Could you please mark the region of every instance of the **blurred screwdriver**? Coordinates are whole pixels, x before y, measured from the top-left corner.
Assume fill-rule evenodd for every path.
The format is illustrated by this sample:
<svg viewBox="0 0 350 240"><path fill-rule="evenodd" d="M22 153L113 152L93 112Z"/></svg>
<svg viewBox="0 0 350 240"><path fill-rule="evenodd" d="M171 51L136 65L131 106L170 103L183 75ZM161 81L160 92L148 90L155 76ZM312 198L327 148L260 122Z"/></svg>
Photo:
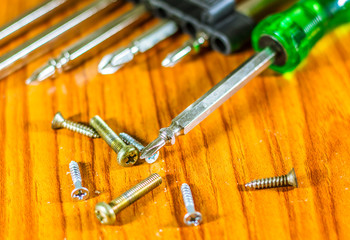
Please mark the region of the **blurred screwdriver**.
<svg viewBox="0 0 350 240"><path fill-rule="evenodd" d="M104 75L113 74L121 68L127 63L133 60L136 54L145 52L152 48L159 43L164 40L175 34L179 29L177 25L174 21L166 20L162 20L162 21L134 40L132 42L129 46L120 49L115 52L104 57L101 61L98 67L99 72Z"/></svg>
<svg viewBox="0 0 350 240"><path fill-rule="evenodd" d="M30 40L19 46L13 50L0 57L0 80L8 76L14 72L20 69L30 62L52 50L52 48L64 43L76 35L76 30L85 27L93 21L102 16L108 11L116 7L120 0L97 0L85 8L66 19Z"/></svg>
<svg viewBox="0 0 350 240"><path fill-rule="evenodd" d="M61 54L58 58L49 60L47 64L35 72L25 83L29 84L33 82L42 81L49 78L54 78L59 73L71 70L73 68L79 65L86 60L94 55L101 50L106 48L117 40L119 35L124 32L124 30L132 25L145 20L151 16L144 5L139 5L123 15L117 18L105 26L80 41L61 53Z"/></svg>
<svg viewBox="0 0 350 240"><path fill-rule="evenodd" d="M292 71L305 59L312 48L326 33L338 26L345 23L350 22L350 0L302 0L286 11L271 16L261 22L255 29L252 35L254 49L259 52L224 79L191 105L173 120L169 127L161 129L159 137L145 148L141 153L141 158L146 158L151 156L158 151L166 144L175 144L175 138L180 135L185 135L240 89L248 83L251 79L259 74L269 67L281 73Z"/></svg>
<svg viewBox="0 0 350 240"><path fill-rule="evenodd" d="M185 42L182 46L166 56L166 57L162 62L162 67L172 67L182 60L187 56L200 53L201 49L209 46L209 35L204 32L199 32L196 37L189 40ZM279 0L247 0L238 4L236 10L237 12L255 20L253 22L257 22L270 13L275 9L274 5L281 4L286 4L289 2L296 2L294 1L286 1L282 2ZM249 38L248 34L244 39L238 33L235 37L237 45L235 50L246 43Z"/></svg>
<svg viewBox="0 0 350 240"><path fill-rule="evenodd" d="M0 46L9 43L13 39L26 32L31 29L35 25L39 24L60 11L61 10L76 3L78 1L70 0L48 0L26 13L0 28Z"/></svg>

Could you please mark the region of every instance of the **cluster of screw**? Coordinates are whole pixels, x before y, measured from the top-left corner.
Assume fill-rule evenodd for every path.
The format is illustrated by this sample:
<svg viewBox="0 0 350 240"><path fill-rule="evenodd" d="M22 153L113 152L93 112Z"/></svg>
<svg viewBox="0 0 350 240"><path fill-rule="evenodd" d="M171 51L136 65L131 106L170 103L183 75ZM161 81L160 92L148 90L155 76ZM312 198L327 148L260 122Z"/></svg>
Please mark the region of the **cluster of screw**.
<svg viewBox="0 0 350 240"><path fill-rule="evenodd" d="M126 167L134 165L139 157L139 153L145 148L141 143L126 133L120 133L119 136L98 116L93 117L90 121L90 126L64 119L61 113L57 112L52 122L52 129L58 129L65 128L70 130L87 136L91 138L103 138L107 143L118 155L117 160L120 165ZM109 203L101 202L96 205L95 210L96 216L102 224L113 224L116 220L116 214L130 205L137 200L151 191L162 183L162 178L157 174L153 174ZM294 168L286 175L281 176L254 180L244 185L249 188L257 189L279 187L298 187L296 175ZM189 185L185 183L181 187L181 191L187 212L184 218L184 223L189 226L198 226L202 221L202 217L201 213L195 210L192 193ZM75 188L71 193L71 197L76 200L86 200L89 196L89 189L82 187L82 179L78 163L72 161L69 165L71 175ZM151 157L146 159L147 163L152 163L156 161L159 156L159 151Z"/></svg>

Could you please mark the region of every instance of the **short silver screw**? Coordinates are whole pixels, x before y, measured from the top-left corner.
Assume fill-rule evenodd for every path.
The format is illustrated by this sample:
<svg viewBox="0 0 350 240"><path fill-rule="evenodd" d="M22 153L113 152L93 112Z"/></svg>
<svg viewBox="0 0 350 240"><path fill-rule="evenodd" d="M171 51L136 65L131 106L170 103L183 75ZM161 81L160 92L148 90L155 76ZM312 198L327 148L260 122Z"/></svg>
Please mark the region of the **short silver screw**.
<svg viewBox="0 0 350 240"><path fill-rule="evenodd" d="M128 134L126 133L120 133L119 136L125 143L129 145L133 145L135 147L141 152L145 147L138 141L134 138ZM146 162L150 164L154 163L158 158L159 156L159 151L150 157L145 159Z"/></svg>
<svg viewBox="0 0 350 240"><path fill-rule="evenodd" d="M187 212L185 216L184 217L184 223L189 226L198 226L202 221L202 217L201 213L196 211L194 205L194 203L192 193L189 185L185 183L183 183L181 187L181 191L186 209L187 209Z"/></svg>
<svg viewBox="0 0 350 240"><path fill-rule="evenodd" d="M100 135L91 127L90 126L64 119L64 118L60 112L57 112L54 117L52 123L52 129L56 129L55 130L63 128L76 132L89 137L92 138L100 138Z"/></svg>
<svg viewBox="0 0 350 240"><path fill-rule="evenodd" d="M72 191L71 195L72 199L77 200L86 200L89 196L89 190L86 188L82 187L82 180L80 171L78 163L74 161L71 161L69 165L69 167L73 183L74 183L75 189Z"/></svg>
<svg viewBox="0 0 350 240"><path fill-rule="evenodd" d="M260 179L258 180L254 180L244 185L248 188L259 189L267 188L282 187L287 187L289 186L294 187L298 187L297 179L296 176L294 168L292 168L290 172L286 175L276 177Z"/></svg>

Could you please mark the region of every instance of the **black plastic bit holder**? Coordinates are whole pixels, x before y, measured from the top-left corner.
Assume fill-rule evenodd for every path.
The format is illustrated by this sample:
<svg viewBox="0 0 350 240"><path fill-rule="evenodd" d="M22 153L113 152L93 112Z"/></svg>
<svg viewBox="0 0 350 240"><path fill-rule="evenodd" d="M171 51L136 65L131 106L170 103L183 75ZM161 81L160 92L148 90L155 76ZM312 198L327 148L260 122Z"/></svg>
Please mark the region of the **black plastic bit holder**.
<svg viewBox="0 0 350 240"><path fill-rule="evenodd" d="M154 0L147 0L147 3L155 15L161 18L171 19L179 23L183 31L194 37L200 32L205 32L209 37L210 46L215 50L224 54L230 54L240 48L249 41L251 32L255 26L255 21L251 18L240 13L234 10L234 1L228 0Z"/></svg>

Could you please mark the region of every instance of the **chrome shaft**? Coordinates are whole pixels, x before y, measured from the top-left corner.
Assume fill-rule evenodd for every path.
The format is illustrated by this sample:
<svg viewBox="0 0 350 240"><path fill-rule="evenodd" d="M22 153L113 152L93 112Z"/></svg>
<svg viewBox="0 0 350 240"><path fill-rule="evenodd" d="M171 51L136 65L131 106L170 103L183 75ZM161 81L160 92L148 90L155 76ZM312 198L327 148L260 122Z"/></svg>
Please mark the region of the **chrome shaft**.
<svg viewBox="0 0 350 240"><path fill-rule="evenodd" d="M71 0L48 0L26 13L0 28L0 46L9 43L13 39L18 36L30 30L33 26L38 24L42 22L55 14L59 11L68 6L76 2L77 1Z"/></svg>
<svg viewBox="0 0 350 240"><path fill-rule="evenodd" d="M117 6L117 4L121 0L97 0L92 4L56 25L50 28L36 37L28 41L4 55L0 59L0 79L4 78L23 67L32 61L48 52L59 45L67 41L76 35L76 30L79 28L85 27L93 21L102 16L109 10Z"/></svg>
<svg viewBox="0 0 350 240"><path fill-rule="evenodd" d="M112 21L106 25L64 51L61 54L58 58L52 59L44 66L36 71L26 82L28 84L37 81L42 81L46 79L55 77L56 73L68 71L77 66L97 53L102 50L113 44L127 28L134 24L136 24L147 19L150 15L145 6L139 5L130 11Z"/></svg>
<svg viewBox="0 0 350 240"><path fill-rule="evenodd" d="M273 63L275 56L275 52L267 47L261 52L251 58L211 89L205 94L181 113L177 117L173 119L171 124L169 127L161 129L160 132L159 137L145 148L142 152L141 157L143 159L152 155L165 145L168 144L175 144L175 140L177 136L186 134L190 131L207 117L227 100L235 93L243 87L253 78L269 67Z"/></svg>

